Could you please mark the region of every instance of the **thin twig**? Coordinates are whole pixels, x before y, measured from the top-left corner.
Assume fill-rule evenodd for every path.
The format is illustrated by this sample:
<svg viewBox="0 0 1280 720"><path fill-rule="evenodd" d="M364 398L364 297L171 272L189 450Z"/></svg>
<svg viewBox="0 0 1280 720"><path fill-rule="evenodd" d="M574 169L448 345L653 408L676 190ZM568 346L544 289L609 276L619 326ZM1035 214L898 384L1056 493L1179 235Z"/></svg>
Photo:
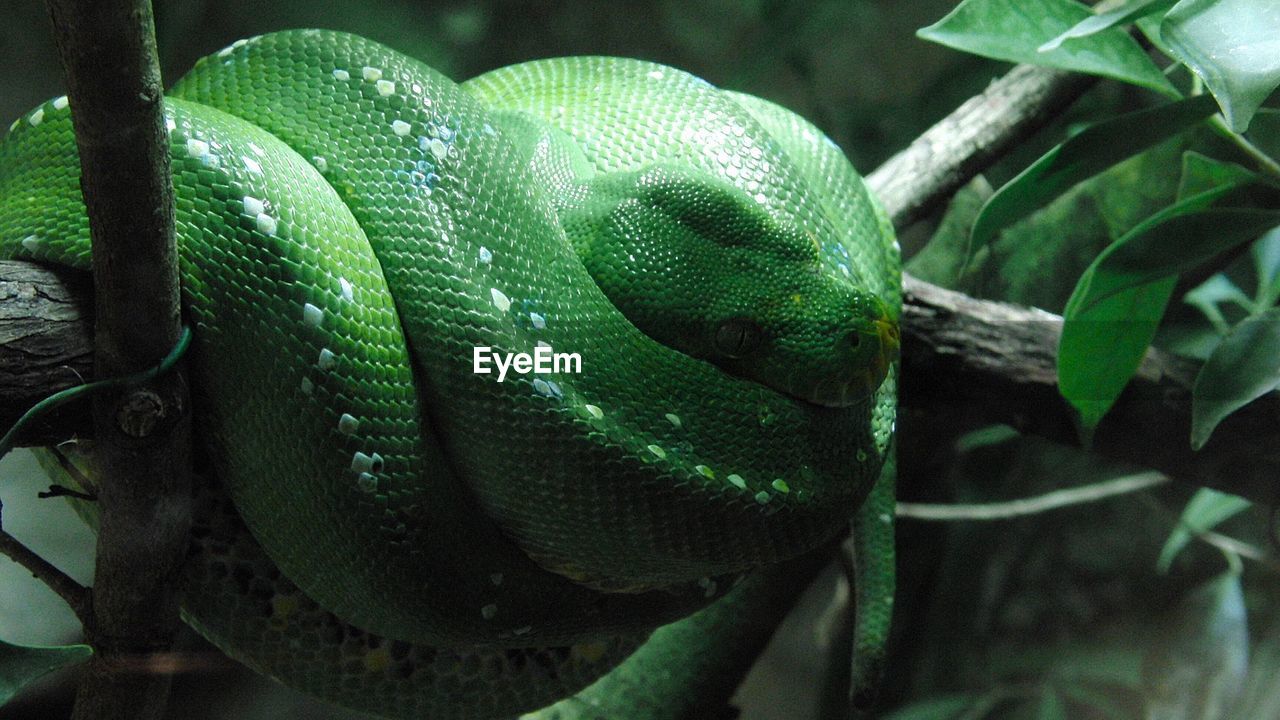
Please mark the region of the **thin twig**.
<svg viewBox="0 0 1280 720"><path fill-rule="evenodd" d="M12 535L0 527L0 552L30 572L64 600L83 624L91 618L90 591L61 570L29 548ZM4 505L0 503L0 515Z"/></svg>
<svg viewBox="0 0 1280 720"><path fill-rule="evenodd" d="M1034 497L1001 502L977 504L946 504L898 503L896 513L898 517L920 520L941 521L984 521L1003 520L1043 513L1051 510L1098 501L1117 496L1145 490L1169 482L1169 477L1157 472L1146 472L1099 483L1055 491Z"/></svg>
<svg viewBox="0 0 1280 720"><path fill-rule="evenodd" d="M1274 573L1280 573L1280 563L1274 555L1252 544L1222 534L1214 531L1205 531L1195 534L1196 538L1227 553L1236 555L1255 562Z"/></svg>

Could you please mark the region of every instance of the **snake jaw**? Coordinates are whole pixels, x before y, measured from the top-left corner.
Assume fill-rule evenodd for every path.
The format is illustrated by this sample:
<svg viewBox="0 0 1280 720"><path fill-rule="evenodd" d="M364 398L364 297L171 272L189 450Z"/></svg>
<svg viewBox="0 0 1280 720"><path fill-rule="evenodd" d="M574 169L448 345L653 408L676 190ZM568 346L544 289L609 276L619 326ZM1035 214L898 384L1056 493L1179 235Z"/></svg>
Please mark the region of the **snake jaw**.
<svg viewBox="0 0 1280 720"><path fill-rule="evenodd" d="M898 324L886 306L877 302L876 316L864 327L854 331L858 341L854 346L862 350L855 353L854 368L843 378L827 377L809 386L801 396L807 402L826 407L843 407L855 404L873 395L885 381L890 370L900 357L900 332Z"/></svg>

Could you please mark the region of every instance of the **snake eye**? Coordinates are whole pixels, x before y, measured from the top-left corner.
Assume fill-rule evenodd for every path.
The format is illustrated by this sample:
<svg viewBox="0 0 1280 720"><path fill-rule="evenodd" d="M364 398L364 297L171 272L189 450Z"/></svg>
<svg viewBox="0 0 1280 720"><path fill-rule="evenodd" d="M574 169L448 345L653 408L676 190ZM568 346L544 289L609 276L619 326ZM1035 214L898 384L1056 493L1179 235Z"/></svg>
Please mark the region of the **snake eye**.
<svg viewBox="0 0 1280 720"><path fill-rule="evenodd" d="M750 353L759 346L763 337L763 333L759 324L747 318L732 318L724 322L717 328L713 340L714 347L717 352L726 357L735 359L740 358Z"/></svg>

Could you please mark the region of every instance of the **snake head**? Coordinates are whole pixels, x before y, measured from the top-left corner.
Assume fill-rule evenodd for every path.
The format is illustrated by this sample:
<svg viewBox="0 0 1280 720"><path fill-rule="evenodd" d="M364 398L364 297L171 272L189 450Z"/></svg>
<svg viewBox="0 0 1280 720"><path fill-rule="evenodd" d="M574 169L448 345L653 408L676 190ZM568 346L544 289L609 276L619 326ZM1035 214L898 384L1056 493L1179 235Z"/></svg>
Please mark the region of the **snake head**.
<svg viewBox="0 0 1280 720"><path fill-rule="evenodd" d="M562 223L592 276L611 301L642 331L672 348L713 363L732 374L766 385L796 398L823 406L844 406L859 402L878 390L899 354L898 320L877 294L824 267L819 240L813 232L775 215L742 190L707 173L679 166L655 165L640 171L604 175L592 181L587 200L562 215Z"/></svg>

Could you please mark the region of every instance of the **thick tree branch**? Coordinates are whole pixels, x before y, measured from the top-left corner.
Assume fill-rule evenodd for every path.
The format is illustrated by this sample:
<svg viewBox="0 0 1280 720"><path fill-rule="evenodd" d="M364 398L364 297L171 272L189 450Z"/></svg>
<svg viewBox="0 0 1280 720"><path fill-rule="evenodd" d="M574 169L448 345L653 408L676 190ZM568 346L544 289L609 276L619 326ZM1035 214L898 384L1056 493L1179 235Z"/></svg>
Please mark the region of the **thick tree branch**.
<svg viewBox="0 0 1280 720"><path fill-rule="evenodd" d="M55 39L64 72L81 165L81 185L88 213L93 249L95 328L93 338L95 375L102 378L121 377L155 365L176 345L181 331L171 172L152 14L149 0L48 0ZM129 671L151 655L168 650L179 626L177 585L191 527L188 402L182 376L171 372L139 387L96 395L93 401L95 448L93 458L100 517L91 617L84 630L95 652L78 689L74 719L161 718L168 700L169 675Z"/></svg>
<svg viewBox="0 0 1280 720"><path fill-rule="evenodd" d="M902 403L907 408L937 409L962 406L967 415L1009 424L1019 430L1068 443L1077 443L1077 428L1056 387L1056 349L1063 319L1045 311L972 298L907 276L905 282ZM1266 504L1275 502L1280 471L1280 447L1258 440L1274 436L1280 426L1280 392L1271 392L1225 420L1203 451L1190 451L1190 392L1198 364L1153 349L1149 351L1131 384L1102 423L1094 439L1095 452L1159 470L1177 479L1233 492ZM63 318L42 340L46 354L70 365L83 363L89 325L60 299L74 294L64 284L67 272L45 272L25 281L34 285L20 291L35 299L35 308L50 307L63 313ZM47 373L48 361L31 364L32 383L48 383L29 391L32 395L47 394L77 382L74 373ZM78 417L71 413L60 421L19 440L25 445L49 444L66 438ZM26 361L22 354L4 352L0 346L0 378L13 378L7 386L20 386ZM0 262L0 278L12 277L25 263ZM17 409L4 396L2 425ZM5 337L11 320L0 314L0 337Z"/></svg>

